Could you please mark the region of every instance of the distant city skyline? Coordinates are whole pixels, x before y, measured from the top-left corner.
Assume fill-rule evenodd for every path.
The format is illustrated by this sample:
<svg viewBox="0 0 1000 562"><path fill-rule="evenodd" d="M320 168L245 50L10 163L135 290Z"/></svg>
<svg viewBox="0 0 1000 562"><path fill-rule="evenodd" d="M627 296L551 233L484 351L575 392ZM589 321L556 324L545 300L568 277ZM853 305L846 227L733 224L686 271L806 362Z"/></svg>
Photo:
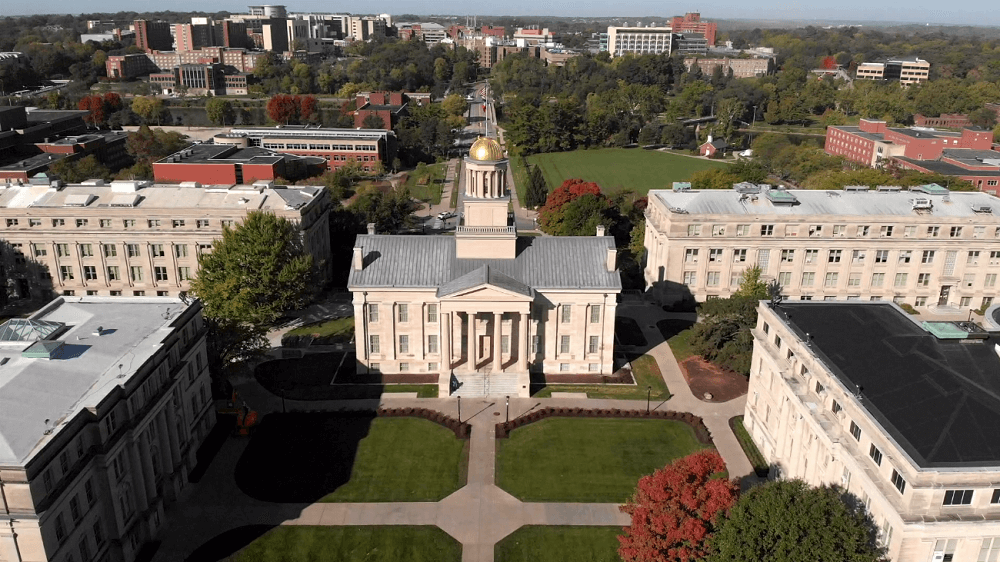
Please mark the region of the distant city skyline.
<svg viewBox="0 0 1000 562"><path fill-rule="evenodd" d="M987 26L1000 26L1000 11L990 8L984 0L969 0L949 3L922 1L905 6L876 4L862 0L844 0L838 3L822 4L776 0L754 3L724 0L705 7L701 12L706 19L735 19L785 21L814 20L862 22L867 21ZM498 4L494 14L469 14L470 4L454 0L440 0L433 4L433 14L427 9L431 7L426 1L402 0L361 4L335 3L317 0L297 0L283 3L293 12L337 12L443 15L593 17L669 17L698 9L698 5L668 4L651 0L634 0L625 5L610 6L604 3L581 4L572 0L553 0L544 4L522 0L511 0L504 4ZM213 1L180 0L164 1L138 0L109 0L86 5L87 13L129 11L216 11L245 12L250 2L230 0ZM66 3L61 0L6 0L0 7L0 15L65 14Z"/></svg>

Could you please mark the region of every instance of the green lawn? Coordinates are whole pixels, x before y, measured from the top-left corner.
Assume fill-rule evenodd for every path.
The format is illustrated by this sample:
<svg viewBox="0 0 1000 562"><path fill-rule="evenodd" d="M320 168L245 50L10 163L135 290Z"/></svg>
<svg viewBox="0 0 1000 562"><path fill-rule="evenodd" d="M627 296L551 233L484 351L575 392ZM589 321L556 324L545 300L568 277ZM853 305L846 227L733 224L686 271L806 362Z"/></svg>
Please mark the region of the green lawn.
<svg viewBox="0 0 1000 562"><path fill-rule="evenodd" d="M468 440L459 440L450 430L430 421L417 418L376 418L373 422L368 437L360 441L350 481L322 499L323 502L366 502L439 501L465 485L467 471Z"/></svg>
<svg viewBox="0 0 1000 562"><path fill-rule="evenodd" d="M427 165L423 170L417 169L408 172L408 176L405 185L410 191L411 197L435 205L440 205L444 179L447 167L447 162L442 163Z"/></svg>
<svg viewBox="0 0 1000 562"><path fill-rule="evenodd" d="M579 178L597 183L605 193L621 188L628 188L644 196L649 189L672 188L672 181L687 181L693 172L728 165L723 163L670 153L638 149L615 149L581 150L569 152L539 154L528 157L528 163L540 165L550 190L555 189L567 178Z"/></svg>
<svg viewBox="0 0 1000 562"><path fill-rule="evenodd" d="M730 425L744 452L754 468L755 472L759 474L766 474L769 467L768 463L754 443L743 423L743 415L734 417L730 421Z"/></svg>
<svg viewBox="0 0 1000 562"><path fill-rule="evenodd" d="M460 562L462 555L462 545L439 528L432 526L278 526L227 559L228 562L302 562L319 560L337 562Z"/></svg>
<svg viewBox="0 0 1000 562"><path fill-rule="evenodd" d="M640 477L666 465L673 460L704 448L697 440L691 427L683 423L669 420L641 419L560 418L552 417L514 430L507 439L497 440L496 482L499 486L523 501L558 502L624 502L634 491Z"/></svg>
<svg viewBox="0 0 1000 562"><path fill-rule="evenodd" d="M605 398L643 400L647 399L647 386L652 388L650 399L657 402L661 402L669 399L671 395L654 358L649 355L644 355L632 361L633 375L636 381L636 385L569 385L563 384L546 386L533 395L537 398L550 397L552 392L586 392L589 398Z"/></svg>
<svg viewBox="0 0 1000 562"><path fill-rule="evenodd" d="M584 526L524 526L519 529L496 544L494 558L496 562L621 562L617 552L619 543L616 537L622 534L622 527Z"/></svg>
<svg viewBox="0 0 1000 562"><path fill-rule="evenodd" d="M691 347L689 340L692 334L692 327L694 323L690 320L676 319L668 319L659 321L656 325L667 342L677 362L679 362L695 354Z"/></svg>
<svg viewBox="0 0 1000 562"><path fill-rule="evenodd" d="M359 413L328 412L308 413L268 414L257 428L237 464L234 475L236 483L245 494L262 501L287 503L439 501L465 485L468 459L468 440L457 439L452 431L425 419L413 417L375 417L371 412Z"/></svg>
<svg viewBox="0 0 1000 562"><path fill-rule="evenodd" d="M286 333L285 336L307 336L311 335L320 338L328 339L332 342L350 342L354 335L354 316L349 317L334 319L301 326Z"/></svg>

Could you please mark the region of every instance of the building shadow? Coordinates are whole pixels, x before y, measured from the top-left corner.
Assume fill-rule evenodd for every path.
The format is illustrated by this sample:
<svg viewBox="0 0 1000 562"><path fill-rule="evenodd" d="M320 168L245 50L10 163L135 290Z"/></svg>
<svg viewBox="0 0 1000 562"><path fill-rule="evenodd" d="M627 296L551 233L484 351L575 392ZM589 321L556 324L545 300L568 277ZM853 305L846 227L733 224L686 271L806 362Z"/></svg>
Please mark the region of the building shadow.
<svg viewBox="0 0 1000 562"><path fill-rule="evenodd" d="M359 444L368 434L375 416L375 412L323 412L306 413L268 414L257 428L235 468L235 482L242 492L257 500L279 503L315 503L350 481Z"/></svg>
<svg viewBox="0 0 1000 562"><path fill-rule="evenodd" d="M53 278L47 266L31 257L35 249L0 239L0 280L3 284L0 288L0 313L4 316L19 316L32 312L51 300L54 295ZM49 247L43 251L52 251Z"/></svg>
<svg viewBox="0 0 1000 562"><path fill-rule="evenodd" d="M211 562L225 559L242 549L275 527L272 525L247 525L228 530L207 541L197 548L186 558L186 562Z"/></svg>

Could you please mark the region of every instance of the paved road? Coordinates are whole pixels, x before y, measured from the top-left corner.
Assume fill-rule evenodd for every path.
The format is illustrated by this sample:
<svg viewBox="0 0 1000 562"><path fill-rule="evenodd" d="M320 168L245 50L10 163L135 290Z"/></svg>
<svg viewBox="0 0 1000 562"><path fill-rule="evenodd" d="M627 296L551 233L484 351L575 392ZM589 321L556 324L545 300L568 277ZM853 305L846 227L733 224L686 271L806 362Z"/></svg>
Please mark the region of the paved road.
<svg viewBox="0 0 1000 562"><path fill-rule="evenodd" d="M437 525L463 544L463 562L492 562L495 543L524 525L628 525L629 519L613 504L547 503L522 502L495 486L495 422L501 418L493 412L503 413L504 403L500 398L465 399L462 413L472 425L467 485L439 502L322 504L281 504L262 502L245 496L236 486L233 477L235 466L248 441L229 439L200 483L188 487L183 500L168 509L168 525L161 534L162 544L153 560L157 562L185 561L196 548L222 532L246 525ZM705 402L692 395L669 348L654 324L659 320L683 315L664 313L657 307L640 303L622 303L618 314L636 319L651 347L648 351L656 360L673 397L655 408L692 412L703 418L732 477L748 476L753 469L728 426L728 419L744 412L745 396L722 404ZM599 408L644 409L642 401L569 398L510 398L511 417L515 417L537 407L556 406ZM282 401L250 379L237 385L242 397L261 414L282 410ZM285 401L284 407L291 411L369 409L379 406L379 400L337 401ZM457 417L457 401L451 398L428 399L392 398L384 402L391 407L415 406L434 409Z"/></svg>

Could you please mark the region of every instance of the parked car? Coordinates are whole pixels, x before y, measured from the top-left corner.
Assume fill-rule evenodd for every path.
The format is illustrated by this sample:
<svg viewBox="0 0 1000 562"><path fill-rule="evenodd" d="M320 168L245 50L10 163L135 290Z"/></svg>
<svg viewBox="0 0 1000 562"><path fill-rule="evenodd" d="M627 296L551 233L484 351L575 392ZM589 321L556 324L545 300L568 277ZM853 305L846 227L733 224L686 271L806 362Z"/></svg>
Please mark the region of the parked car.
<svg viewBox="0 0 1000 562"><path fill-rule="evenodd" d="M456 216L454 212L445 211L445 212L438 213L437 218L443 221Z"/></svg>

